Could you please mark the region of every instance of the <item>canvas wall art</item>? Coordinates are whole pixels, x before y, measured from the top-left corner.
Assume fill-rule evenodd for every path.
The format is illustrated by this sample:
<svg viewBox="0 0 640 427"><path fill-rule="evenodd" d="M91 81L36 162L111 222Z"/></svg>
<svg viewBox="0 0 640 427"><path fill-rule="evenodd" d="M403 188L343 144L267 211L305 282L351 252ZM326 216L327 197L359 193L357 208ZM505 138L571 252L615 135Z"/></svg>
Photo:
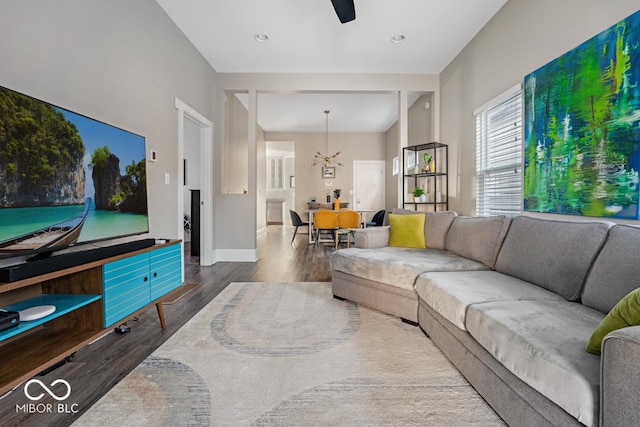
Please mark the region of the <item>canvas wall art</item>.
<svg viewBox="0 0 640 427"><path fill-rule="evenodd" d="M640 10L558 58L526 76L524 81L525 99L524 210L528 211L601 217L640 219L638 204L639 195L640 141Z"/></svg>

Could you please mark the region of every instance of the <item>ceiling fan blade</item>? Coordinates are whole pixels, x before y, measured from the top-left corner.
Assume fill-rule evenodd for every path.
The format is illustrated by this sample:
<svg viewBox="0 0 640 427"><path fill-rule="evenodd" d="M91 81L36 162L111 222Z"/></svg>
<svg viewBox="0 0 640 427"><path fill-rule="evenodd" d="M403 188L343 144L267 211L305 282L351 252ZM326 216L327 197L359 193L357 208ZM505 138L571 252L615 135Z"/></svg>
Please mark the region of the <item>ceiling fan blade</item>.
<svg viewBox="0 0 640 427"><path fill-rule="evenodd" d="M355 11L354 0L331 0L334 8L339 19L342 24L355 20Z"/></svg>

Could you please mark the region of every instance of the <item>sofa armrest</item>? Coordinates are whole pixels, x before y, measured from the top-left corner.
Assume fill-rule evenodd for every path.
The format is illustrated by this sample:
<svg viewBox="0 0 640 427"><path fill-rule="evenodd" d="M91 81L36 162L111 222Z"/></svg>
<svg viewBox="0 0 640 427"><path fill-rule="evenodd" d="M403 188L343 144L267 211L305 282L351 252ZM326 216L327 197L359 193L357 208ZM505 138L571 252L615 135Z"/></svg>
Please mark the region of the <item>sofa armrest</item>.
<svg viewBox="0 0 640 427"><path fill-rule="evenodd" d="M354 246L357 248L376 248L385 247L388 245L389 237L389 226L382 226L380 227L374 227L356 230L354 234Z"/></svg>
<svg viewBox="0 0 640 427"><path fill-rule="evenodd" d="M604 339L602 345L601 376L600 426L640 426L640 382L640 326L633 326L611 332Z"/></svg>

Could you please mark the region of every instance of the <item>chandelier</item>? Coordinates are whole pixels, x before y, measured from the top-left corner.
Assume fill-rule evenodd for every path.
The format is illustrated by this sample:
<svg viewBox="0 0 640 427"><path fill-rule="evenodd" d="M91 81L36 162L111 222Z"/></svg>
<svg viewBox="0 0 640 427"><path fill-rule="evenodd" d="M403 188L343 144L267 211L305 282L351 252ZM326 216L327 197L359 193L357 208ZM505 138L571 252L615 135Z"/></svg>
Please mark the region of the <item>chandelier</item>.
<svg viewBox="0 0 640 427"><path fill-rule="evenodd" d="M328 150L328 117L331 110L325 110L324 112L326 116L325 137L325 154L323 154L319 151L316 151L312 165L313 166L320 164L324 164L325 168L335 163L338 166L343 166L343 164L337 161L336 157L340 155L342 151L339 151L329 157Z"/></svg>

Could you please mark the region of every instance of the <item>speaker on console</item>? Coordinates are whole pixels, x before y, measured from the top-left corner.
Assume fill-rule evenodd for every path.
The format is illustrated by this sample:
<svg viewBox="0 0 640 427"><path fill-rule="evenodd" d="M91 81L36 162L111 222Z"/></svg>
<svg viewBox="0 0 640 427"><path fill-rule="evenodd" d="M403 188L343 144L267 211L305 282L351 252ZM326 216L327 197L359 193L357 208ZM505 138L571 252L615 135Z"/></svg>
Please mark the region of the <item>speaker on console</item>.
<svg viewBox="0 0 640 427"><path fill-rule="evenodd" d="M24 279L79 265L98 260L150 247L155 244L155 239L142 239L110 246L100 247L85 250L62 253L55 253L50 257L31 261L6 267L0 268L0 282L5 283Z"/></svg>

